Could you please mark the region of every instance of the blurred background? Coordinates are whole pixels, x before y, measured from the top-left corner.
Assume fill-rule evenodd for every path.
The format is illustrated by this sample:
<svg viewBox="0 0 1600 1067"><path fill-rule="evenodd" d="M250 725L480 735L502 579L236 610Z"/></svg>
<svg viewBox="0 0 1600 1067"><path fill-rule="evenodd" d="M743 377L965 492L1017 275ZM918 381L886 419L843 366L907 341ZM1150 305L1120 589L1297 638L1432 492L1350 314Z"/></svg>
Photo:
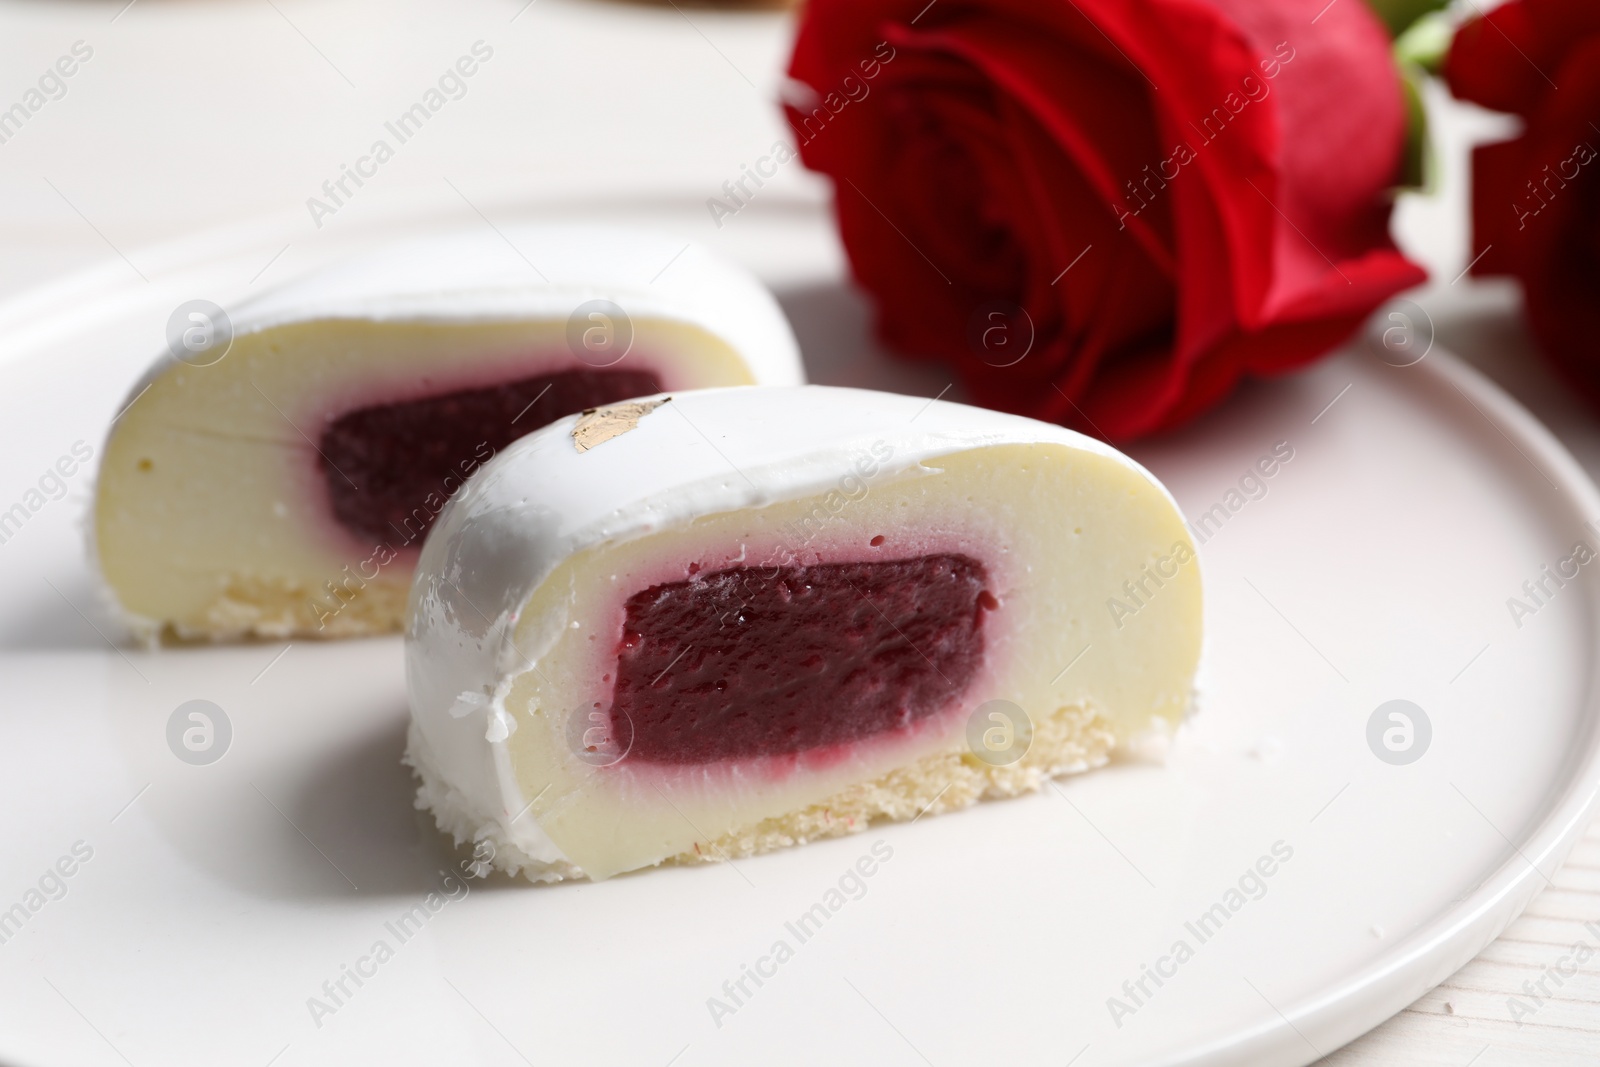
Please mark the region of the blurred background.
<svg viewBox="0 0 1600 1067"><path fill-rule="evenodd" d="M263 250L251 287L300 272L342 234L398 217L492 221L495 209L641 198L673 206L711 242L739 220L714 218L704 203L779 143L794 144L780 111L794 16L781 5L707 5L599 0L467 0L457 3L271 0L207 3L158 0L52 3L0 2L0 68L9 73L7 107L61 56L92 49L60 94L21 123L0 128L0 298L15 297L52 280L92 271L100 283L137 282L219 251ZM1393 229L1404 253L1430 270L1431 283L1413 297L1429 312L1442 342L1487 370L1543 416L1585 461L1600 462L1600 447L1590 423L1534 360L1516 315L1515 285L1458 278L1470 259L1465 158L1470 144L1504 138L1517 120L1455 101L1437 80L1425 87L1437 165L1434 191L1401 195ZM385 129L479 41L493 57L333 215L314 220L306 202L360 158ZM830 184L795 161L779 168L752 205L771 210L827 203Z"/></svg>
<svg viewBox="0 0 1600 1067"><path fill-rule="evenodd" d="M575 0L309 3L283 0L214 3L116 2L0 4L0 61L14 97L80 40L94 52L54 99L0 146L0 290L10 293L132 250L247 220L270 220L286 240L303 244L403 204L473 214L447 180L479 206L505 199L600 197L620 193L674 194L697 205L787 134L777 103L793 29L786 13ZM493 54L453 99L319 232L304 203L366 151L385 129L480 40ZM771 196L821 196L822 182L795 165L770 183ZM293 247L277 267L293 268Z"/></svg>

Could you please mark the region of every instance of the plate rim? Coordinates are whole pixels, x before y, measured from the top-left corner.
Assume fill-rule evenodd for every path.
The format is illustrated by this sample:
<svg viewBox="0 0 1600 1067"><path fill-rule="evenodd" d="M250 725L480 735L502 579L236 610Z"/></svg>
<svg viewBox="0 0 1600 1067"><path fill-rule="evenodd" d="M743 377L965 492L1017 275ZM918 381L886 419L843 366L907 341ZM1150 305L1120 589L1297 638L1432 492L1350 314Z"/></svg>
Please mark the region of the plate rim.
<svg viewBox="0 0 1600 1067"><path fill-rule="evenodd" d="M1571 753L1562 780L1547 790L1543 816L1512 842L1509 856L1473 889L1346 976L1316 992L1273 1008L1280 1018L1226 1031L1191 1049L1143 1061L1151 1067L1217 1067L1244 1062L1302 1067L1334 1052L1389 1020L1477 957L1527 908L1549 879L1542 868L1560 868L1600 810L1600 660L1592 660L1581 705L1584 745ZM1411 370L1432 403L1452 404L1456 393L1553 485L1552 497L1580 515L1600 521L1600 489L1565 445L1517 399L1481 371L1437 343ZM146 286L137 279L120 277L120 260L110 256L0 298L0 367L8 365L44 340L35 332L89 304L117 304ZM298 211L285 209L204 228L133 250L152 267L150 281L172 283L219 260L235 258L283 239ZM399 238L404 231L470 221L469 216L421 188L403 187L386 196L381 208L350 223L340 240L363 244ZM483 198L496 209L530 215L555 211L676 205L685 199L681 190L610 192L555 191L530 198L525 190ZM813 211L821 224L831 225L831 197L774 193L766 202L751 205L758 215ZM1333 349L1326 358L1373 347L1364 333ZM1589 583L1585 593L1590 618L1600 618L1600 585ZM1316 1034L1327 1049L1312 1045L1302 1031Z"/></svg>
<svg viewBox="0 0 1600 1067"><path fill-rule="evenodd" d="M1544 816L1511 843L1510 855L1467 895L1445 908L1344 979L1323 990L1273 1008L1281 1018L1211 1038L1197 1048L1151 1061L1151 1067L1220 1067L1244 1062L1303 1067L1333 1053L1388 1021L1477 957L1524 911L1549 880L1542 867L1560 868L1600 811L1600 695L1594 682L1600 677L1600 660L1591 659L1581 706L1585 748L1571 753L1563 779L1547 790ZM1554 496L1578 513L1600 519L1600 489L1565 445L1518 400L1482 372L1443 347L1435 344L1415 368L1434 398L1452 388L1541 473L1551 480ZM1590 619L1600 617L1600 583L1584 583ZM1335 1038L1325 1051L1312 1046L1303 1029ZM1371 339L1364 336L1347 343L1341 350L1373 350Z"/></svg>

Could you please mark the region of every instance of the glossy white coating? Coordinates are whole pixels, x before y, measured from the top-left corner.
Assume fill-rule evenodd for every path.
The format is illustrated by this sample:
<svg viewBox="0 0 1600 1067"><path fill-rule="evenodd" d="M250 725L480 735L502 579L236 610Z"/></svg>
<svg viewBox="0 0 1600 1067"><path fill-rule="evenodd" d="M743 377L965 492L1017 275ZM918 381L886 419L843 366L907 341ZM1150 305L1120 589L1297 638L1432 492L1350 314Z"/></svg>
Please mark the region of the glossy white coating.
<svg viewBox="0 0 1600 1067"><path fill-rule="evenodd" d="M218 347L206 352L168 351L135 383L107 434L89 553L108 607L148 642L169 625L177 632L207 637L320 632L323 620L299 593L342 581L341 568L372 555L372 544L335 518L322 480L315 428L355 406L416 397L418 389L446 391L493 385L511 375L585 368L589 334L603 321L612 344L592 366L607 368L638 348L632 367L657 371L650 390L739 382L792 385L805 380L795 337L771 292L747 270L695 244L649 229L551 224L463 230L372 250L227 309L227 324L208 308ZM370 620L344 616L349 632L398 626L409 574L396 572L371 599L384 605ZM222 547L204 580L192 554L169 546L200 543ZM227 445L228 464L207 465L214 450L196 447L181 428L204 424L199 440Z"/></svg>
<svg viewBox="0 0 1600 1067"><path fill-rule="evenodd" d="M594 225L553 223L467 230L398 243L317 271L227 310L234 337L289 323L321 319L460 323L566 318L585 301L603 299L616 303L633 319L655 319L693 324L726 341L745 360L758 383L778 385L801 384L805 379L794 334L771 292L747 270L700 245L653 231ZM178 360L163 352L130 391L129 401Z"/></svg>
<svg viewBox="0 0 1600 1067"><path fill-rule="evenodd" d="M412 588L407 631L407 675L416 739L424 746L412 756L455 789L454 806L467 808L533 858L552 863L563 858L532 818L510 819L528 803L518 789L502 744L516 726L502 703L511 683L542 651L511 644L518 613L540 581L567 557L597 544L621 542L690 522L694 517L790 500L825 491L849 474L860 451L881 440L893 448L890 477L941 455L986 445L1055 442L1114 458L1154 481L1148 473L1110 446L1061 427L971 406L866 390L809 386L727 388L674 394L631 429L587 452L578 453L570 436L577 417L562 419L518 441L480 471L442 513L423 550Z"/></svg>

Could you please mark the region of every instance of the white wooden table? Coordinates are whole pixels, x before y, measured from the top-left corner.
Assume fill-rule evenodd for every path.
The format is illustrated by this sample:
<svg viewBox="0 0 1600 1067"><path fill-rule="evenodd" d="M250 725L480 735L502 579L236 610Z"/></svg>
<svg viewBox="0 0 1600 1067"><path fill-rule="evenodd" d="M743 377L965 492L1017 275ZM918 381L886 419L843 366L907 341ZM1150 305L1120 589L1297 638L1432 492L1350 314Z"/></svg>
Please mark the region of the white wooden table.
<svg viewBox="0 0 1600 1067"><path fill-rule="evenodd" d="M474 202L513 183L536 195L625 193L667 188L711 194L785 134L774 107L791 34L787 17L579 0L393 0L185 2L107 0L72 4L0 3L0 110L61 57L90 52L64 86L0 145L0 300L61 274L87 269L141 271L160 258L150 249L190 233L253 219L282 229L282 249L261 267L266 282L321 235L305 203L365 152L386 121L403 112L479 41L491 51L464 89L324 224L326 228L409 196ZM1374 1064L1505 1065L1600 1063L1600 829L1597 825L1523 918L1471 964L1397 1017L1324 1061L1344 1067ZM1578 407L1532 358L1509 287L1454 280L1467 259L1462 159L1466 144L1507 129L1505 121L1454 105L1437 92L1432 102L1445 171L1437 197L1404 201L1397 222L1403 244L1436 278L1418 300L1431 312L1440 342L1467 356L1545 419L1593 474L1600 474L1600 420ZM818 181L796 166L783 169L773 188L815 192ZM1577 967L1574 945L1595 953Z"/></svg>

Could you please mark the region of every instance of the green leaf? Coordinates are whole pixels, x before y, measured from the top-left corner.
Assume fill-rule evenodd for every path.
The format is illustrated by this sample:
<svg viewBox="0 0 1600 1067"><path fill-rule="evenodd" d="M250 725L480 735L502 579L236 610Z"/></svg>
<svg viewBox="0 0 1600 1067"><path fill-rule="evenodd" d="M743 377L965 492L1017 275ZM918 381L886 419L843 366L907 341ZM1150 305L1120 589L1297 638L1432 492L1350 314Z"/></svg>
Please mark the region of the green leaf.
<svg viewBox="0 0 1600 1067"><path fill-rule="evenodd" d="M1423 16L1446 7L1449 0L1366 0L1388 28L1392 38L1397 38Z"/></svg>
<svg viewBox="0 0 1600 1067"><path fill-rule="evenodd" d="M1407 62L1400 62L1399 69L1406 119L1405 141L1403 148L1400 188L1421 191L1432 191L1435 169L1427 114L1422 97L1422 85L1428 75L1420 66Z"/></svg>
<svg viewBox="0 0 1600 1067"><path fill-rule="evenodd" d="M1432 12L1420 18L1395 40L1394 51L1399 62L1413 64L1431 74L1438 75L1448 52L1456 28L1452 18L1441 12Z"/></svg>

